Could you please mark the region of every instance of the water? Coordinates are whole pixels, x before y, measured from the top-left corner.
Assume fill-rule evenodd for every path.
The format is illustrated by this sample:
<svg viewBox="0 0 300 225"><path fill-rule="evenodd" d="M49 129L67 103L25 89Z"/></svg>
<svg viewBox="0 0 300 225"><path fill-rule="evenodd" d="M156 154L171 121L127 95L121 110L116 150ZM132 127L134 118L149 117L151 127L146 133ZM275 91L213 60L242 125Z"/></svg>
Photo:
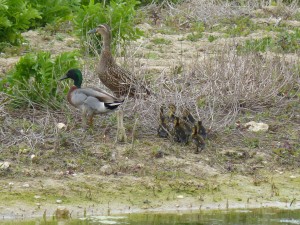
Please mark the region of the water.
<svg viewBox="0 0 300 225"><path fill-rule="evenodd" d="M0 220L0 225L101 225L110 224L143 225L218 225L295 225L300 224L300 210L261 209L252 209L250 210L210 211L206 211L191 213L170 213L158 214L154 213L140 214L130 214L115 216L92 216L85 218L81 218L65 220L57 220L54 218L49 218L45 219L41 218L32 220L11 221Z"/></svg>

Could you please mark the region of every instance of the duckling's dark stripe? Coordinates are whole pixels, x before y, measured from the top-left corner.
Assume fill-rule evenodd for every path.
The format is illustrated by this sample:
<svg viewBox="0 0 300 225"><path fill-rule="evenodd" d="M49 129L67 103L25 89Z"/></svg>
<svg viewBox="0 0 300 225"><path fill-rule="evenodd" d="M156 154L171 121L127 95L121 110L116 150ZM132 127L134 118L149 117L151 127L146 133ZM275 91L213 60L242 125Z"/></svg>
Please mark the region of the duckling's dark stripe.
<svg viewBox="0 0 300 225"><path fill-rule="evenodd" d="M113 110L117 108L121 103L104 103L105 107L111 110Z"/></svg>

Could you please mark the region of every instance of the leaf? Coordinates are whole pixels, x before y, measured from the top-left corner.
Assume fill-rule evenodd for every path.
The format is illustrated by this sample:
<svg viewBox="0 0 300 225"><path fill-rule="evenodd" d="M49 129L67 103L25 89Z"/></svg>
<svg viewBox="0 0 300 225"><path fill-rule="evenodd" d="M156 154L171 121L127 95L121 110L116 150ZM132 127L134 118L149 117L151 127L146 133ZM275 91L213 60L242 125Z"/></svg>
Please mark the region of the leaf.
<svg viewBox="0 0 300 225"><path fill-rule="evenodd" d="M7 2L7 0L0 0L0 12L8 9L9 8Z"/></svg>

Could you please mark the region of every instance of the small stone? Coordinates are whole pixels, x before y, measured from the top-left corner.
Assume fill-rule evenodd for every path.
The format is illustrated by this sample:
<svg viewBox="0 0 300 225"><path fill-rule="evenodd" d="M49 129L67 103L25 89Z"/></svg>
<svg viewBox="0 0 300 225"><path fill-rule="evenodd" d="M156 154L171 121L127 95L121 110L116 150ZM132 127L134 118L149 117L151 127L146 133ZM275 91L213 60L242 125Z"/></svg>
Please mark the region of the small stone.
<svg viewBox="0 0 300 225"><path fill-rule="evenodd" d="M256 132L262 131L264 132L268 131L269 127L269 125L265 123L259 122L261 123L258 123L254 121L251 121L247 123L244 125L247 129L248 128L249 131Z"/></svg>
<svg viewBox="0 0 300 225"><path fill-rule="evenodd" d="M291 174L290 178L293 179L298 178L296 176L292 175Z"/></svg>
<svg viewBox="0 0 300 225"><path fill-rule="evenodd" d="M21 186L24 188L29 188L31 186L27 183L26 183Z"/></svg>
<svg viewBox="0 0 300 225"><path fill-rule="evenodd" d="M0 170L8 170L9 168L11 163L6 161L4 162L0 162Z"/></svg>
<svg viewBox="0 0 300 225"><path fill-rule="evenodd" d="M185 197L182 195L178 195L177 198L179 199L183 199Z"/></svg>
<svg viewBox="0 0 300 225"><path fill-rule="evenodd" d="M57 204L61 204L62 202L62 200L58 199L56 201Z"/></svg>
<svg viewBox="0 0 300 225"><path fill-rule="evenodd" d="M100 173L104 175L108 175L112 174L113 171L111 166L109 165L105 165L100 168Z"/></svg>
<svg viewBox="0 0 300 225"><path fill-rule="evenodd" d="M57 122L56 127L60 130L67 127L66 126L64 123L58 123Z"/></svg>
<svg viewBox="0 0 300 225"><path fill-rule="evenodd" d="M36 199L40 199L42 197L38 195L35 195L34 198Z"/></svg>

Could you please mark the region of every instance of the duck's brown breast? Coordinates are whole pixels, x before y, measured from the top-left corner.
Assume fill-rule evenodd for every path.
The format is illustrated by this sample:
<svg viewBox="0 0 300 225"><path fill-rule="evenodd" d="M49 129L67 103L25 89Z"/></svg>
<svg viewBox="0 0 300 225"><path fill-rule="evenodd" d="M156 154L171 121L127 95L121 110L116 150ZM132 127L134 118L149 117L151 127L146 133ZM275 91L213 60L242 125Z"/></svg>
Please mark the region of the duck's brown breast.
<svg viewBox="0 0 300 225"><path fill-rule="evenodd" d="M79 89L75 86L72 86L69 91L67 97L68 102L75 107L77 106L75 105L74 105L71 99L72 97L72 93L77 89Z"/></svg>

